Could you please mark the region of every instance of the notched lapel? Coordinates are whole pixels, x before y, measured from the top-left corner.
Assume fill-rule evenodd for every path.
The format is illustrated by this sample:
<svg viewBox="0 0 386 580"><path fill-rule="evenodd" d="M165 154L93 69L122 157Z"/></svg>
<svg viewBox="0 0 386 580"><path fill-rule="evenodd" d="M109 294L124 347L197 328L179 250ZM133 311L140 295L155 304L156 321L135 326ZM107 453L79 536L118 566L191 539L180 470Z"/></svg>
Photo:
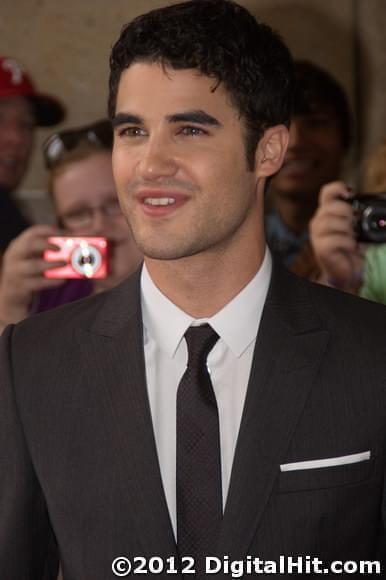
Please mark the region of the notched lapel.
<svg viewBox="0 0 386 580"><path fill-rule="evenodd" d="M90 330L83 332L82 350L85 364L89 361L93 361L92 370L95 387L104 391L103 398L106 403L106 416L114 443L120 454L127 485L127 502L132 508L136 523L136 529L143 547L143 554L168 555L175 553L175 542L162 484L147 392L144 356L142 323L140 310L139 275L130 284L126 283L114 294L108 294L108 302L97 317Z"/></svg>
<svg viewBox="0 0 386 580"><path fill-rule="evenodd" d="M284 456L305 404L326 348L330 333L321 328L321 324L314 310L305 286L290 278L280 270L274 271L257 338L254 357L232 471L230 486L224 516L218 551L219 556L226 554L237 559L245 556L255 534L279 471L280 459Z"/></svg>

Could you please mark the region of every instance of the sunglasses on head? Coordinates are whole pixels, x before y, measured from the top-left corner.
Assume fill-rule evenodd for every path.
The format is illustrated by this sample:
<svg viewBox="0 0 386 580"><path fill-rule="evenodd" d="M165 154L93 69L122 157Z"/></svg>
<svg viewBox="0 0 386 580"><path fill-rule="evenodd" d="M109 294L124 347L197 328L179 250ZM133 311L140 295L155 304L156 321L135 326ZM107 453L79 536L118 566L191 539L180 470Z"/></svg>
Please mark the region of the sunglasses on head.
<svg viewBox="0 0 386 580"><path fill-rule="evenodd" d="M62 159L64 154L70 152L79 146L80 143L87 142L108 150L112 150L113 142L113 132L111 124L109 120L101 120L90 125L74 129L65 130L54 134L47 139L43 145L43 154L46 167L49 169L53 168Z"/></svg>

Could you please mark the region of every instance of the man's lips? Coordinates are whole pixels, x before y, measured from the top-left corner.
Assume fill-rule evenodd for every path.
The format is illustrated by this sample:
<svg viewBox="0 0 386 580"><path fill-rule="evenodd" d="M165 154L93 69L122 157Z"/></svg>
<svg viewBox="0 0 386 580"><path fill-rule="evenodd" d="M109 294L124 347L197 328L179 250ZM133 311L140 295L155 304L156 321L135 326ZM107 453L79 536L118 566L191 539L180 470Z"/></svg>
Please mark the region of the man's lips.
<svg viewBox="0 0 386 580"><path fill-rule="evenodd" d="M161 217L170 215L188 201L189 197L185 194L168 190L143 190L136 196L141 206L141 208L145 214L154 217Z"/></svg>
<svg viewBox="0 0 386 580"><path fill-rule="evenodd" d="M281 169L281 173L288 175L295 175L293 176L302 175L311 172L317 167L317 161L313 158L302 158L289 158L285 160Z"/></svg>

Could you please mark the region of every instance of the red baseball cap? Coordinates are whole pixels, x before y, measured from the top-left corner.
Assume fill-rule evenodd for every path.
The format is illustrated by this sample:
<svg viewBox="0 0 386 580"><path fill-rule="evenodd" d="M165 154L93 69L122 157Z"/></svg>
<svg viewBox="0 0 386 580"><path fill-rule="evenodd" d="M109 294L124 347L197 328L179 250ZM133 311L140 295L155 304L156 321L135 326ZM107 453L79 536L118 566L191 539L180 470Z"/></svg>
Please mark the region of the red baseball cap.
<svg viewBox="0 0 386 580"><path fill-rule="evenodd" d="M51 96L37 92L30 77L27 74L20 63L13 58L7 57L0 57L0 99L3 98L17 96L24 96L34 103L37 126L51 126L60 122L65 118L66 112L64 106L55 98Z"/></svg>

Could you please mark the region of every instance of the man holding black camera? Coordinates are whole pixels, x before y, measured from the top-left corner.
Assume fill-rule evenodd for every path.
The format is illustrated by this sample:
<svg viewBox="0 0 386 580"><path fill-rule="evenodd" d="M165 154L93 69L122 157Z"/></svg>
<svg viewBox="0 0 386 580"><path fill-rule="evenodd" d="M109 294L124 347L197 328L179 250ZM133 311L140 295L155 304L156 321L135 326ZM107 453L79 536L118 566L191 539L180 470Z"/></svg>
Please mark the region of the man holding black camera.
<svg viewBox="0 0 386 580"><path fill-rule="evenodd" d="M381 303L386 304L386 203L384 195L379 198L368 196L368 203L365 195L360 197L360 207L351 192L343 182L332 182L323 187L320 192L319 207L310 224L310 237L315 256L321 268L322 273L319 281L326 284ZM372 215L378 215L377 219L372 218ZM380 189L386 189L386 184Z"/></svg>
<svg viewBox="0 0 386 580"><path fill-rule="evenodd" d="M265 222L267 240L270 248L290 270L313 280L318 273L309 242L309 223L317 208L319 191L324 184L338 180L352 140L352 117L347 96L343 87L328 71L309 61L297 60L295 64L296 87L294 101L294 109L291 121L289 143L283 165L280 170L271 180L269 186L269 200L271 207Z"/></svg>

